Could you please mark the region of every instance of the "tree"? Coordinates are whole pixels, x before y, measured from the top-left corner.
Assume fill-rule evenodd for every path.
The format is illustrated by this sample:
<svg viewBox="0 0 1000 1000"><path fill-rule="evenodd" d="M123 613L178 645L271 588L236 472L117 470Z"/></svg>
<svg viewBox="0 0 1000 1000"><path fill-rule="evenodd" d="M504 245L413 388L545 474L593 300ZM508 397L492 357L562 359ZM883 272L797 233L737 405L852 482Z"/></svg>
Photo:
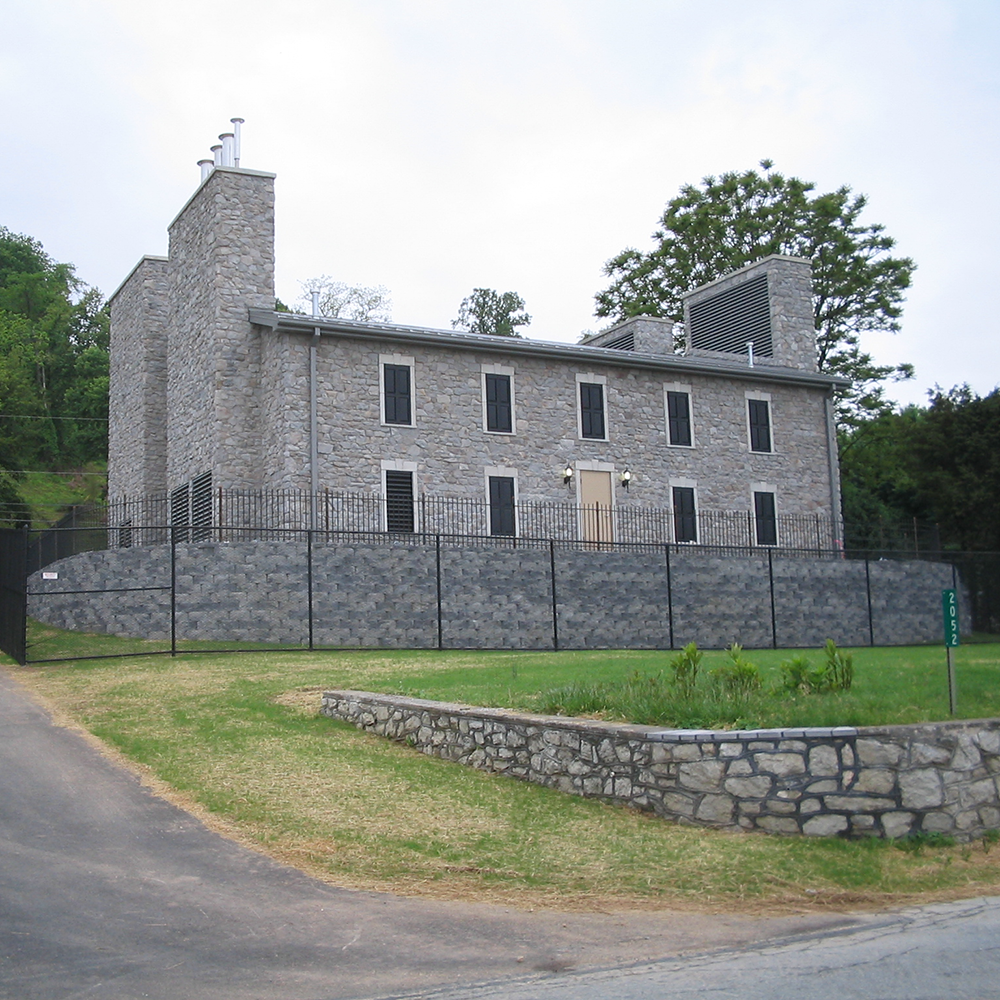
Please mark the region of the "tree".
<svg viewBox="0 0 1000 1000"><path fill-rule="evenodd" d="M839 399L838 415L842 426L890 410L883 382L913 377L911 365L879 366L860 346L860 335L867 331L898 331L905 290L909 287L915 264L910 258L890 256L895 243L879 224L862 224L860 217L868 202L864 195L853 195L850 186L814 196L814 184L772 171L772 161L762 160L762 174L754 170L704 177L701 186L687 185L668 204L653 238L658 245L648 254L630 247L607 262L604 270L613 282L596 296L596 315L621 320L642 314L683 321L682 293L773 253L807 257L813 264L814 306L818 370L850 377L854 386Z"/></svg>
<svg viewBox="0 0 1000 1000"><path fill-rule="evenodd" d="M303 292L297 301L299 311L308 314L312 311L312 291L319 291L319 313L324 317L345 319L360 322L389 322L391 318L391 295L385 286L369 286L351 285L321 274L318 278L300 282Z"/></svg>
<svg viewBox="0 0 1000 1000"><path fill-rule="evenodd" d="M491 289L475 288L470 296L464 299L460 305L458 318L452 322L452 327L473 333L497 336L520 337L515 327L530 325L531 317L525 311L525 301L516 293L511 291L499 293Z"/></svg>
<svg viewBox="0 0 1000 1000"><path fill-rule="evenodd" d="M0 227L0 415L0 467L6 470L68 468L106 460L107 444L108 349L108 315L101 294L78 280L72 265L53 262L37 240Z"/></svg>
<svg viewBox="0 0 1000 1000"><path fill-rule="evenodd" d="M954 549L1000 551L1000 519L995 498L1000 494L1000 388L981 398L964 385L947 391L935 389L927 407L912 406L853 426L841 435L841 473L845 520L850 535L867 538L877 547L884 531L891 534L893 524L911 527L914 520L939 527L940 543Z"/></svg>
<svg viewBox="0 0 1000 1000"><path fill-rule="evenodd" d="M945 541L965 550L1000 551L1000 516L997 499L1000 494L1000 388L981 398L964 385L945 392L936 387L917 433L912 434L908 443L917 497L934 515Z"/></svg>

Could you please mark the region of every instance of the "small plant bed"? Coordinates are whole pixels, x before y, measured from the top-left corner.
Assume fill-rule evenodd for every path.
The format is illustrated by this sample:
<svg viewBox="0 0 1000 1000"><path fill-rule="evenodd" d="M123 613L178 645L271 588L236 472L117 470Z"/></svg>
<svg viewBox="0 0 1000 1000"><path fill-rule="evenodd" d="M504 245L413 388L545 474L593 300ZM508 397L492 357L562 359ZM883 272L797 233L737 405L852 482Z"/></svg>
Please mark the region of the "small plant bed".
<svg viewBox="0 0 1000 1000"><path fill-rule="evenodd" d="M864 707L850 702L854 676L853 657L829 640L817 659L800 652L778 663L778 674L763 672L738 643L727 648L725 657L713 657L714 665L702 670L704 653L693 643L669 658L666 669L653 674L636 670L620 681L593 683L579 682L539 694L537 703L542 713L619 719L640 724L661 725L674 728L741 729L786 725L858 725L862 723L842 721Z"/></svg>
<svg viewBox="0 0 1000 1000"><path fill-rule="evenodd" d="M862 648L842 651L832 644L813 650L744 650L736 644L726 651L703 651L692 645L679 652L604 651L545 654L479 654L476 670L443 668L409 673L404 677L387 679L379 691L445 701L675 728L738 729L819 726L875 726L940 721L950 718L944 648L938 647ZM959 646L956 657L959 693L957 718L1000 717L1000 646Z"/></svg>

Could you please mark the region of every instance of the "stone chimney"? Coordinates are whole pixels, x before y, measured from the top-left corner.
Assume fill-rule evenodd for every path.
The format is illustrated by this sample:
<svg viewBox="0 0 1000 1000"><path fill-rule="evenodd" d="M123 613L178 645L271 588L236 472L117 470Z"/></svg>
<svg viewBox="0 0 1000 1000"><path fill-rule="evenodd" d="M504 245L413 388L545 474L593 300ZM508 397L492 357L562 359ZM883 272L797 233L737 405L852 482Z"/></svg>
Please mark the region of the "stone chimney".
<svg viewBox="0 0 1000 1000"><path fill-rule="evenodd" d="M810 371L817 371L816 342L813 313L811 267L809 260L783 255L772 255L686 293L684 297L686 351L687 355L731 359L740 354L755 365L787 367Z"/></svg>

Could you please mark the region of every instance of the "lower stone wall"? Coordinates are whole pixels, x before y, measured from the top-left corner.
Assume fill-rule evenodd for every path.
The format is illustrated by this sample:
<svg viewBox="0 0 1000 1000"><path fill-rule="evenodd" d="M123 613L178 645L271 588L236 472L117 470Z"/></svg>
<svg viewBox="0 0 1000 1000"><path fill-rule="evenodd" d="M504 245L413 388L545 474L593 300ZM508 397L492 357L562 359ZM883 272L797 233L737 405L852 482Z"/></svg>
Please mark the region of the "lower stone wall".
<svg viewBox="0 0 1000 1000"><path fill-rule="evenodd" d="M170 639L171 577L176 585L173 602L177 639L307 644L309 637L309 555L311 550L312 632L316 646L427 648L451 648L678 648L693 640L704 648L721 648L736 640L746 647L815 647L831 637L841 646L942 642L941 589L952 586L952 566L940 563L753 556L727 558L698 551L630 550L601 551L484 545L480 547L413 543L333 542L284 539L271 541L177 543L172 567L170 545L87 552L57 562L29 581L29 614L58 627L156 639Z"/></svg>
<svg viewBox="0 0 1000 1000"><path fill-rule="evenodd" d="M945 833L965 842L1000 826L1000 719L858 729L847 727L744 731L671 730L520 713L347 690L331 690L322 695L322 713L382 736L408 743L424 753L541 784L568 793L601 798L639 808L682 823L783 834L900 837L919 832Z"/></svg>

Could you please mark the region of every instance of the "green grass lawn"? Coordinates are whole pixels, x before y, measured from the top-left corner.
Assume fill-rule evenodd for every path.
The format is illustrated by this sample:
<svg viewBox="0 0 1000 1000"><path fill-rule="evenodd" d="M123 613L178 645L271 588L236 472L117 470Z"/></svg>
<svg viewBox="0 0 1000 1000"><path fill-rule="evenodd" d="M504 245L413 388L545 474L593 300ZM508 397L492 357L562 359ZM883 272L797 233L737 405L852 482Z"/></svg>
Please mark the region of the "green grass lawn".
<svg viewBox="0 0 1000 1000"><path fill-rule="evenodd" d="M437 760L318 715L319 692L328 686L399 692L449 700L530 707L541 691L587 677L612 680L638 670L656 674L668 654L619 652L509 653L411 651L369 652L189 654L7 668L58 710L124 756L159 788L232 836L334 884L423 895L574 909L622 907L772 908L871 905L994 892L1000 887L1000 848L985 843L904 850L882 842L741 835L680 826L635 811L573 796ZM856 697L877 705L883 689L907 690L910 696L891 701L894 720L945 716L943 651L932 649L856 651ZM993 714L1000 647L961 648L958 673L970 715ZM751 654L764 670L787 654Z"/></svg>
<svg viewBox="0 0 1000 1000"><path fill-rule="evenodd" d="M680 699L671 683L670 660L676 654L663 652L621 651L451 654L458 661L436 660L433 669L421 670L416 661L406 670L387 676L380 690L424 698L544 712L568 706L575 715L574 695L598 687L612 689L637 676L659 696L637 701L636 711L596 710L585 696L577 699L587 713L614 720L687 728L751 728L789 726L884 725L948 719L947 661L942 647L852 649L856 673L850 691L818 695L783 691L779 664L797 651L753 650L744 653L761 671L761 690L746 699L727 699L712 695L706 677L729 660L724 651L706 651L695 698ZM956 653L960 718L1000 716L1000 644L959 647ZM822 650L804 650L815 668L823 661ZM470 656L478 666L468 670Z"/></svg>

